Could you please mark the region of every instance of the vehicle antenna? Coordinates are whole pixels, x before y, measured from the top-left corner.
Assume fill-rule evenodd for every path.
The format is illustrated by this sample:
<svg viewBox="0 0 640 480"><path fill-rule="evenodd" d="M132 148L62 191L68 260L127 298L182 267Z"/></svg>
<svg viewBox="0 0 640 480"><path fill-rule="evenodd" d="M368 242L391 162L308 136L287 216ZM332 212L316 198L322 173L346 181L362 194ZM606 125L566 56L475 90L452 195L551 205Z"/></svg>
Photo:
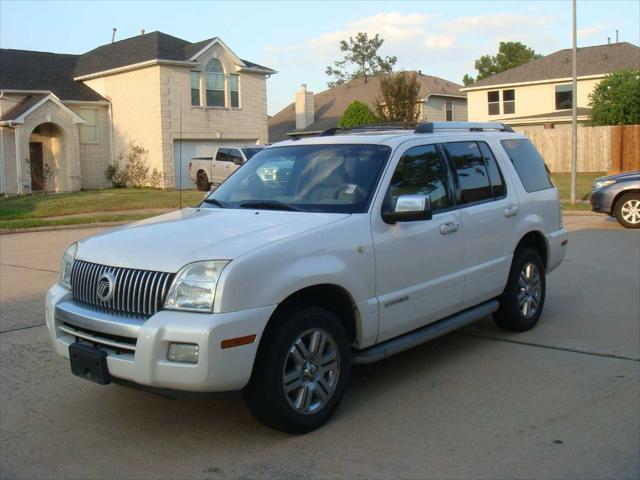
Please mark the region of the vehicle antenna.
<svg viewBox="0 0 640 480"><path fill-rule="evenodd" d="M180 139L179 142L179 209L182 210L182 139L182 104L180 107L179 136Z"/></svg>

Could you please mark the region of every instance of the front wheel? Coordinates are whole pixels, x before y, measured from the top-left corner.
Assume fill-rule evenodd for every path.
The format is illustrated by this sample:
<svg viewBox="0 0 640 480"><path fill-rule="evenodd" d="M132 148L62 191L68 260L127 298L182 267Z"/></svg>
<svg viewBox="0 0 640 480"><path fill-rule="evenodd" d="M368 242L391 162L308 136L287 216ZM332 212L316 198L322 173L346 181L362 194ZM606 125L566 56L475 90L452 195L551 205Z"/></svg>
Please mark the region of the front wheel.
<svg viewBox="0 0 640 480"><path fill-rule="evenodd" d="M616 202L615 211L615 216L617 220L623 227L631 229L636 229L640 228L640 193L626 193Z"/></svg>
<svg viewBox="0 0 640 480"><path fill-rule="evenodd" d="M350 372L349 346L344 329L337 317L331 312L319 307L308 306L289 309L272 320L276 326L265 333L255 363L253 375L243 393L246 402L253 415L266 426L288 433L306 433L323 425L337 409L344 393Z"/></svg>
<svg viewBox="0 0 640 480"><path fill-rule="evenodd" d="M197 174L196 181L196 185L198 190L201 191L209 191L211 187L211 184L208 180L207 174L203 171L199 171Z"/></svg>
<svg viewBox="0 0 640 480"><path fill-rule="evenodd" d="M500 306L493 316L497 325L506 330L521 332L532 329L538 321L543 309L546 291L546 282L543 262L540 256L535 250L524 248L516 251L512 264L507 285L500 299Z"/></svg>

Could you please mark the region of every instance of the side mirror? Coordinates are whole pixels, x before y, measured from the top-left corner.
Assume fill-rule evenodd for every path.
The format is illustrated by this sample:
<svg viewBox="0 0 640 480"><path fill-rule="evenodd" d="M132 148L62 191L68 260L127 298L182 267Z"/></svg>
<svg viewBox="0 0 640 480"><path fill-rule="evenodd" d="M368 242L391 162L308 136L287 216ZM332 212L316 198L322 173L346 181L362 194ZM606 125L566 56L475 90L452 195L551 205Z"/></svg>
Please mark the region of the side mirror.
<svg viewBox="0 0 640 480"><path fill-rule="evenodd" d="M402 195L397 198L395 206L392 210L382 210L382 217L385 223L393 224L399 222L405 222L427 220L432 219L432 210L431 201L429 195Z"/></svg>
<svg viewBox="0 0 640 480"><path fill-rule="evenodd" d="M233 163L238 166L243 165L244 161L241 157L235 157Z"/></svg>

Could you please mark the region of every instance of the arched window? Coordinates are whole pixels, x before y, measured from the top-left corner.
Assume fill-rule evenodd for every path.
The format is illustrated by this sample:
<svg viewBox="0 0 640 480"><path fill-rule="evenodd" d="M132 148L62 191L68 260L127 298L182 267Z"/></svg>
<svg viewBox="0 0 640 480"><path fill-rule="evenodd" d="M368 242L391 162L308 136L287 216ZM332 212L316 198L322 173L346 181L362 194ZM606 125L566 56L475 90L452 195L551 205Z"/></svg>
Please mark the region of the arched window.
<svg viewBox="0 0 640 480"><path fill-rule="evenodd" d="M219 60L214 58L209 61L206 66L206 102L207 106L218 106L225 107L225 75L221 64Z"/></svg>

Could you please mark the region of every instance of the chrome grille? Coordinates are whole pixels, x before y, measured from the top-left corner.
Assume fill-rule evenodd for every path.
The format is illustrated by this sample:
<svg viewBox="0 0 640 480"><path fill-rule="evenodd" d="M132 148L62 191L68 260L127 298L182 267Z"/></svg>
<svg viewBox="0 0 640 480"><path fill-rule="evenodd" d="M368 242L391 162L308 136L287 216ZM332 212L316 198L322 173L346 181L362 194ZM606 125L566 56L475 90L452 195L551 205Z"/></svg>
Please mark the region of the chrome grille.
<svg viewBox="0 0 640 480"><path fill-rule="evenodd" d="M101 310L127 314L144 317L150 317L162 308L167 291L174 277L172 273L122 268L96 264L79 260L75 260L72 268L71 277L72 292L74 300ZM98 281L105 272L110 272L115 279L115 289L112 298L106 302L99 300L97 292Z"/></svg>

